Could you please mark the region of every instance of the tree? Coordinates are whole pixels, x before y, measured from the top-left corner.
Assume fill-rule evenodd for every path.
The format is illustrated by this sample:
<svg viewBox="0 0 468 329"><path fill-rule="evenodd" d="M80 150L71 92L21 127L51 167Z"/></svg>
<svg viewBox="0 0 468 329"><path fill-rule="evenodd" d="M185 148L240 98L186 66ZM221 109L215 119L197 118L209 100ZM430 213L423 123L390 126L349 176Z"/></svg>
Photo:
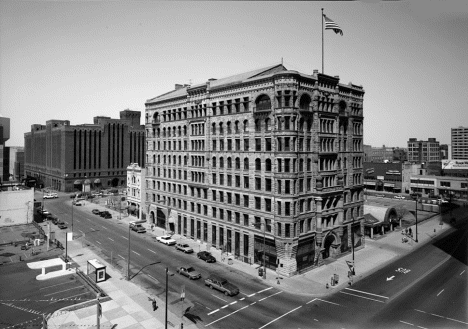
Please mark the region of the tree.
<svg viewBox="0 0 468 329"><path fill-rule="evenodd" d="M409 214L408 208L407 210L403 205L399 205L395 208L399 222L400 227L402 227L402 220L405 215Z"/></svg>

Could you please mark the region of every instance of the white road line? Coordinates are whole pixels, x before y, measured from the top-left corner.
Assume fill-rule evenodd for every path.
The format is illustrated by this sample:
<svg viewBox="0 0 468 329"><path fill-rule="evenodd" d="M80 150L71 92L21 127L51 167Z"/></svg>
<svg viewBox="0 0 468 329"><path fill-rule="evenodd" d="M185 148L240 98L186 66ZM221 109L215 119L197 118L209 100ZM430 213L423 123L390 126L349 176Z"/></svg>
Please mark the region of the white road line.
<svg viewBox="0 0 468 329"><path fill-rule="evenodd" d="M464 270L459 274L461 275L466 271Z"/></svg>
<svg viewBox="0 0 468 329"><path fill-rule="evenodd" d="M120 236L123 238L127 240L128 240L128 238L124 236Z"/></svg>
<svg viewBox="0 0 468 329"><path fill-rule="evenodd" d="M220 308L221 309L223 309L228 307L230 305L225 305Z"/></svg>
<svg viewBox="0 0 468 329"><path fill-rule="evenodd" d="M140 256L141 256L138 252L134 251L131 251Z"/></svg>
<svg viewBox="0 0 468 329"><path fill-rule="evenodd" d="M328 301L320 299L317 298L317 300L328 303L339 306L341 305L339 304Z"/></svg>
<svg viewBox="0 0 468 329"><path fill-rule="evenodd" d="M307 304L314 302L314 301L318 299L316 298L306 303Z"/></svg>
<svg viewBox="0 0 468 329"><path fill-rule="evenodd" d="M214 321L206 325L205 326L205 327L210 326L210 325L215 323L221 320L238 312L248 307L248 306L249 305L245 306L229 314Z"/></svg>
<svg viewBox="0 0 468 329"><path fill-rule="evenodd" d="M75 287L68 289L64 290L55 292L50 294L44 295L45 296L49 296L60 293L76 289L83 288L85 287L83 286L77 286L79 287Z"/></svg>
<svg viewBox="0 0 468 329"><path fill-rule="evenodd" d="M262 301L266 299L274 296L283 292L284 291L280 291L276 293L265 297L259 300L260 301Z"/></svg>
<svg viewBox="0 0 468 329"><path fill-rule="evenodd" d="M254 294L247 295L247 297L251 297L255 295L257 293L252 293Z"/></svg>
<svg viewBox="0 0 468 329"><path fill-rule="evenodd" d="M428 314L427 312L421 310L415 309L413 309L419 312L425 313Z"/></svg>
<svg viewBox="0 0 468 329"><path fill-rule="evenodd" d="M96 240L97 243L100 244L102 244L100 242Z"/></svg>
<svg viewBox="0 0 468 329"><path fill-rule="evenodd" d="M154 251L150 249L146 249L149 251L156 254L157 252Z"/></svg>
<svg viewBox="0 0 468 329"><path fill-rule="evenodd" d="M317 318L316 320L315 318L314 320L318 322Z"/></svg>
<svg viewBox="0 0 468 329"><path fill-rule="evenodd" d="M427 329L429 328L418 326L416 327L423 329Z"/></svg>
<svg viewBox="0 0 468 329"><path fill-rule="evenodd" d="M385 303L382 301L374 299L361 296L349 293L348 293L341 291L339 292L345 294L350 295L361 298L371 300L378 302Z"/></svg>
<svg viewBox="0 0 468 329"><path fill-rule="evenodd" d="M123 259L126 259L124 257L119 254L117 255Z"/></svg>
<svg viewBox="0 0 468 329"><path fill-rule="evenodd" d="M221 300L227 303L229 302L219 297L212 294L212 296Z"/></svg>
<svg viewBox="0 0 468 329"><path fill-rule="evenodd" d="M437 317L444 318L446 317L438 315L432 313L428 313L430 314Z"/></svg>
<svg viewBox="0 0 468 329"><path fill-rule="evenodd" d="M257 303L256 302L253 302L249 305L253 305Z"/></svg>
<svg viewBox="0 0 468 329"><path fill-rule="evenodd" d="M244 297L239 300L241 301L245 299L246 298Z"/></svg>
<svg viewBox="0 0 468 329"><path fill-rule="evenodd" d="M228 305L232 305L237 303L237 301L233 301L235 302L232 302Z"/></svg>
<svg viewBox="0 0 468 329"><path fill-rule="evenodd" d="M214 314L215 313L219 311L221 309L217 309L207 314L208 315Z"/></svg>
<svg viewBox="0 0 468 329"><path fill-rule="evenodd" d="M289 314L290 313L291 313L302 307L303 306L300 306L290 311L275 319L269 322L263 326L258 329L260 329L264 328L274 322Z"/></svg>
<svg viewBox="0 0 468 329"><path fill-rule="evenodd" d="M406 322L400 320L400 322L408 325L415 326L413 324Z"/></svg>
<svg viewBox="0 0 468 329"><path fill-rule="evenodd" d="M68 299L73 299L71 298L75 297L88 294L90 292L85 292L83 293L67 297L65 298ZM61 301L60 299L52 301L51 300L50 304L55 303Z"/></svg>
<svg viewBox="0 0 468 329"><path fill-rule="evenodd" d="M83 234L85 234L82 230L78 230Z"/></svg>
<svg viewBox="0 0 468 329"><path fill-rule="evenodd" d="M114 241L113 239L108 237L109 240Z"/></svg>
<svg viewBox="0 0 468 329"><path fill-rule="evenodd" d="M443 289L436 295L438 296L445 290Z"/></svg>
<svg viewBox="0 0 468 329"><path fill-rule="evenodd" d="M257 292L257 293L261 293L265 291L267 291L271 289L272 289L272 287L268 287L270 288L267 288Z"/></svg>
<svg viewBox="0 0 468 329"><path fill-rule="evenodd" d="M383 298L388 299L390 298L388 297L387 297L379 295L366 292L353 289L349 288L346 288L344 289L348 290L361 293L370 295Z"/></svg>
<svg viewBox="0 0 468 329"><path fill-rule="evenodd" d="M69 282L64 282L62 283L61 283L45 287L41 288L39 288L39 290L46 289L60 285L67 284L69 284Z"/></svg>
<svg viewBox="0 0 468 329"><path fill-rule="evenodd" d="M413 309L419 312L432 315L437 317L446 318L446 319L458 322L465 324L467 324L468 326L468 323L466 322L465 322L458 320L446 317L441 316L427 312L421 310L415 309Z"/></svg>
<svg viewBox="0 0 468 329"><path fill-rule="evenodd" d="M453 321L462 323L468 325L468 323L466 322L465 322L458 320L446 317L448 318L445 319L452 320Z"/></svg>

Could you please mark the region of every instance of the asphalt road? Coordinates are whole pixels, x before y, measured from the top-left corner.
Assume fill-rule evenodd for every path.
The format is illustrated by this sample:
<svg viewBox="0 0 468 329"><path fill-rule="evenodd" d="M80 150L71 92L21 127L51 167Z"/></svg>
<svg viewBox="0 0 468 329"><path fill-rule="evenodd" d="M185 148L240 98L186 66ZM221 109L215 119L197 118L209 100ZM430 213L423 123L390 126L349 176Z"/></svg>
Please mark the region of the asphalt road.
<svg viewBox="0 0 468 329"><path fill-rule="evenodd" d="M451 230L437 239L358 282L329 296L322 298L295 296L265 285L257 278L253 278L223 264L207 264L197 259L195 255L188 255L178 252L174 248L157 243L148 235L131 232L131 265L133 274L146 265L156 261L162 262L148 267L144 271L150 276L147 283L160 292L160 297L164 297L165 267L175 274L177 266L191 264L205 277L212 272L221 275L239 287L241 292L238 296L228 297L207 288L202 280L191 281L176 274L169 279L170 306L177 315L184 307L178 299L183 284L186 288L186 299L194 305L194 315L203 321L202 325L212 328L336 328L400 328L404 327L435 328L464 328L468 326L467 308L466 235L467 229L466 224L456 230ZM128 228L119 223L117 219L104 219L91 213L89 209L74 208L74 231L78 234L86 233L86 239L100 248L113 251L115 259L127 260L128 246ZM48 201L46 208L70 224L70 199Z"/></svg>

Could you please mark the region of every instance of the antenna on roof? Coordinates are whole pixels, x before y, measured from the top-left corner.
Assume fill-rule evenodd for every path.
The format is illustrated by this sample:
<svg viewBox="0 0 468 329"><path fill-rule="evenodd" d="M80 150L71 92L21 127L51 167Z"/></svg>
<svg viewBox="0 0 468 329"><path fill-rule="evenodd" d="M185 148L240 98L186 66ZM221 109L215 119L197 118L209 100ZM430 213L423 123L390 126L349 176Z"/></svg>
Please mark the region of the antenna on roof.
<svg viewBox="0 0 468 329"><path fill-rule="evenodd" d="M189 79L189 85L193 84L192 83L192 79Z"/></svg>
<svg viewBox="0 0 468 329"><path fill-rule="evenodd" d="M283 65L283 57L281 57L281 65Z"/></svg>

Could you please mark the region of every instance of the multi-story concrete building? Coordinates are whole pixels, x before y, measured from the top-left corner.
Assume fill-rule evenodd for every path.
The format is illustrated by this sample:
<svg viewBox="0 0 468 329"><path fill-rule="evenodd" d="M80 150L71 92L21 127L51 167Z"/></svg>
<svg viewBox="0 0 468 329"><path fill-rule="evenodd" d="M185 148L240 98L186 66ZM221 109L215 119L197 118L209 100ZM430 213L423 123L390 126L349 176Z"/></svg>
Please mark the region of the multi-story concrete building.
<svg viewBox="0 0 468 329"><path fill-rule="evenodd" d="M131 163L127 168L127 191L128 213L137 217L138 218L142 218L142 212L145 208L145 171L136 163Z"/></svg>
<svg viewBox="0 0 468 329"><path fill-rule="evenodd" d="M438 141L434 138L430 138L426 141L420 140L419 141L415 138L410 138L407 143L408 143L408 161L414 163L420 163L435 162L440 161L440 146Z"/></svg>
<svg viewBox="0 0 468 329"><path fill-rule="evenodd" d="M451 129L451 135L452 159L461 160L468 160L468 127L463 127L459 126L461 127Z"/></svg>
<svg viewBox="0 0 468 329"><path fill-rule="evenodd" d="M355 235L355 247L363 246L363 101L364 91L361 86L339 83L339 78L321 74L316 71L311 75L287 70L282 64L195 85L176 85L175 90L146 101L147 154L146 197L149 220L159 226L207 243L208 247L221 248L246 262L263 263L263 251L267 266L287 276L321 265L325 258L334 257L351 250L351 233Z"/></svg>
<svg viewBox="0 0 468 329"><path fill-rule="evenodd" d="M136 162L144 164L145 145L144 126L140 124L141 112L125 110L120 112L120 119L99 116L94 118L93 124L86 124L71 126L69 120L48 120L45 125L34 124L31 128L31 132L25 133L25 176L35 177L41 185L63 191L82 190L83 186L102 187L125 185L128 165Z"/></svg>
<svg viewBox="0 0 468 329"><path fill-rule="evenodd" d="M437 196L441 195L447 198L452 197L457 199L468 200L468 178L464 177L438 176L430 175L411 175L411 193L416 192L421 194L424 196Z"/></svg>
<svg viewBox="0 0 468 329"><path fill-rule="evenodd" d="M407 153L406 149L402 149L397 147L387 147L384 145L381 147L374 147L370 145L364 145L364 162L386 162L399 161L403 162L407 160Z"/></svg>
<svg viewBox="0 0 468 329"><path fill-rule="evenodd" d="M5 117L0 117L0 182L9 180L9 154L8 150L5 145L5 142L9 140L10 136L10 119Z"/></svg>
<svg viewBox="0 0 468 329"><path fill-rule="evenodd" d="M20 182L23 176L24 168L24 147L20 147L10 146L12 147L8 147L9 151L9 173L11 179L12 177L12 180Z"/></svg>

